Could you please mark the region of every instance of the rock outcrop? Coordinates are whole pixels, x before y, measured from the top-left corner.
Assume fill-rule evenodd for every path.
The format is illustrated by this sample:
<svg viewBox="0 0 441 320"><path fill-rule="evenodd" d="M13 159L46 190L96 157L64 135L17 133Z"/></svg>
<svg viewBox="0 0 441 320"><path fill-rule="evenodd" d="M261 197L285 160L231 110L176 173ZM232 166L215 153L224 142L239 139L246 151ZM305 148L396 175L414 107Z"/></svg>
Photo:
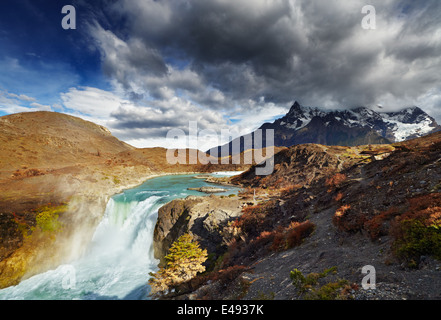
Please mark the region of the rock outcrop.
<svg viewBox="0 0 441 320"><path fill-rule="evenodd" d="M212 187L202 187L198 188L188 188L188 190L191 190L200 192L210 194L217 193L221 193L226 191L228 190L220 188Z"/></svg>
<svg viewBox="0 0 441 320"><path fill-rule="evenodd" d="M158 218L154 233L154 247L155 257L161 261L160 265L163 265L165 256L172 243L178 239L183 234L188 233L192 235L193 239L199 242L201 248L206 249L210 255L209 264L215 261L219 255L223 253L226 243L223 234L223 228L238 217L242 215L242 208L247 204L237 197L220 197L212 195L208 197L200 197L190 196L185 199L175 200L161 207L158 212Z"/></svg>
<svg viewBox="0 0 441 320"><path fill-rule="evenodd" d="M336 269L335 276L351 285L346 288L344 299L400 300L405 299L425 300L440 299L441 276L440 216L441 208L441 131L424 137L386 146L364 146L342 149L340 153L330 149L338 159L356 160L355 164L337 166L334 157L327 157L320 152L320 146L291 147L288 153L276 154L275 159L281 167L265 179L256 179L248 172L235 179L243 185L270 191L272 198L250 210L246 209L238 224L243 232L234 244L227 251L217 274L197 287L193 286L179 298L224 300L231 299L258 299L267 298L279 300L305 299L304 293L295 286L290 275L293 270L299 270L304 274L318 274L331 267ZM308 221L315 226L314 230L299 246L279 248L284 230L294 222ZM302 176L301 165L304 171L318 172L331 169L331 175L320 174L307 185L287 190L273 190L280 185L279 180L282 176L295 178ZM377 276L375 290L365 290L362 286L365 274L362 268L366 266L374 266ZM322 282L326 291L337 283L333 278L328 285Z"/></svg>
<svg viewBox="0 0 441 320"><path fill-rule="evenodd" d="M344 170L358 163L363 163L371 160L370 158L376 156L384 158L395 148L390 145L376 145L355 147L329 146L313 144L305 144L288 148L281 151L276 154L273 159L274 165L274 170L272 174L264 177L256 176L255 172L255 168L251 168L247 171L238 176L231 178L231 182L245 186L258 187L276 187L276 188L297 186L306 186Z"/></svg>

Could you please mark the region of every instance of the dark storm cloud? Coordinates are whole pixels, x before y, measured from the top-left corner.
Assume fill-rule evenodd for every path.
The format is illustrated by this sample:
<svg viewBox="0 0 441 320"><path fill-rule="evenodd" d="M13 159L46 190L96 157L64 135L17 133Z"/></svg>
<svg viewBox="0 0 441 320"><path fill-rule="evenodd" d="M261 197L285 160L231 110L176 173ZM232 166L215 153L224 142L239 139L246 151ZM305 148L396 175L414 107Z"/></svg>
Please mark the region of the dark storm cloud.
<svg viewBox="0 0 441 320"><path fill-rule="evenodd" d="M387 54L392 55L404 63L412 63L413 61L420 60L439 58L441 50L441 43L435 34L439 33L441 22L441 1L430 1L418 2L418 5L413 1L406 4L402 4L401 9L403 10L401 15L402 19L406 21L402 29L397 36L397 40L394 45L387 48Z"/></svg>
<svg viewBox="0 0 441 320"><path fill-rule="evenodd" d="M111 114L114 118L118 120L117 124L113 127L120 129L127 127L138 129L155 128L159 128L164 127L168 128L188 126L188 121L187 123L182 119L173 117L171 118L164 115L159 112L152 110L143 110L142 115L137 112L133 112L133 110L120 108Z"/></svg>
<svg viewBox="0 0 441 320"><path fill-rule="evenodd" d="M104 73L120 82L126 89L131 89L134 76L145 75L160 77L166 74L168 69L162 57L157 49L146 45L141 39L135 38L128 39L127 42L121 40L113 33L104 29L96 23L92 30L102 55L102 66Z"/></svg>
<svg viewBox="0 0 441 320"><path fill-rule="evenodd" d="M376 9L377 28L373 31L361 28L363 0L345 1L275 0L271 1L249 0L232 1L222 0L166 0L162 1L144 0L126 0L113 3L108 11L126 23L120 29L105 30L98 25L94 30L94 36L99 42L103 55L104 70L121 84L133 96L148 96L165 102L177 96L210 110L246 113L251 105L263 100L267 103L286 104L299 99L303 104L330 107L348 107L381 103L387 109L419 103L432 103L424 107L437 111L433 104L440 104L441 36L441 2L435 0L422 2L391 0L370 2ZM145 126L167 126L167 122L156 121L146 122ZM177 123L188 120L188 116L176 111ZM124 121L125 125L135 125L135 122Z"/></svg>
<svg viewBox="0 0 441 320"><path fill-rule="evenodd" d="M141 106L128 103L123 103L111 113L111 117L115 120L109 125L114 129L118 130L118 137L128 137L132 136L133 139L139 138L139 133L145 134L147 131L150 138L164 138L167 131L176 128L188 133L189 121L196 121L199 130L212 129L213 124L223 123L222 115L216 112L209 110L201 112L200 108L182 99L174 98L170 100L152 102L147 106ZM128 129L129 132L123 132Z"/></svg>

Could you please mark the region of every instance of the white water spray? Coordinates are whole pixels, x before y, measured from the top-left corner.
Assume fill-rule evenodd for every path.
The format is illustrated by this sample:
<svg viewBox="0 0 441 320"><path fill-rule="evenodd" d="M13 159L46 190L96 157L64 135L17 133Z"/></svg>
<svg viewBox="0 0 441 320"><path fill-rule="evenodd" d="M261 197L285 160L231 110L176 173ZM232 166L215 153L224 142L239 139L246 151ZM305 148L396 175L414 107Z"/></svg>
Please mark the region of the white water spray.
<svg viewBox="0 0 441 320"><path fill-rule="evenodd" d="M151 196L142 201L125 201L110 199L102 221L97 228L92 241L87 251L81 258L69 265L63 265L58 268L33 277L22 282L17 286L8 288L0 291L0 299L146 299L150 290L147 284L148 273L156 269L157 263L153 256L152 243L152 235L155 226L158 204L161 197Z"/></svg>

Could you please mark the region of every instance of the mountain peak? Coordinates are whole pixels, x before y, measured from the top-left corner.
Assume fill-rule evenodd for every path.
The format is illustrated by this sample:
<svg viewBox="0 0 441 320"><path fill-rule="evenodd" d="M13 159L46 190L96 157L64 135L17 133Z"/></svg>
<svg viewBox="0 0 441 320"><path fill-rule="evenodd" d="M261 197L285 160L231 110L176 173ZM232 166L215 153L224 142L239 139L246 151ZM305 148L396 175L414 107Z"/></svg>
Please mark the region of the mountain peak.
<svg viewBox="0 0 441 320"><path fill-rule="evenodd" d="M426 123L431 126L437 126L436 121L419 107L414 106L410 107L394 112L382 113L383 117L390 121L397 121L406 124Z"/></svg>
<svg viewBox="0 0 441 320"><path fill-rule="evenodd" d="M296 100L290 109L291 110L287 113L290 114L299 114L303 113L302 107Z"/></svg>
<svg viewBox="0 0 441 320"><path fill-rule="evenodd" d="M297 101L296 100L291 108L291 109L295 108L293 109L297 109L301 108L301 106L299 102Z"/></svg>

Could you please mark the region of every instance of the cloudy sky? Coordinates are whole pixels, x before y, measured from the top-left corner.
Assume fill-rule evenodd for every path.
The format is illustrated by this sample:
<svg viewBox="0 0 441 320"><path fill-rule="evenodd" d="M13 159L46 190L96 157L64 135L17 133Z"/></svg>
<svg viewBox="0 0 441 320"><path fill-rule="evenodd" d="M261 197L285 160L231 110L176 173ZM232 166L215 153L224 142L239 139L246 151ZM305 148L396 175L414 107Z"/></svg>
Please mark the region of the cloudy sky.
<svg viewBox="0 0 441 320"><path fill-rule="evenodd" d="M0 115L26 111L45 110L68 113L106 126L119 138L137 147L167 146L165 136L170 129L177 128L188 131L189 121L197 121L199 130L211 130L220 134L221 129L228 130L234 135L248 133L267 121L271 121L285 114L295 100L306 106L317 106L325 108L344 108L382 105L385 111L417 105L441 122L441 0L381 0L191 0L70 0L76 11L76 30L62 29L62 9L67 1L53 0L14 0L2 5L0 15ZM369 4L376 9L375 29L362 28L362 22L366 17L361 8ZM223 142L212 136L205 139L201 150Z"/></svg>

